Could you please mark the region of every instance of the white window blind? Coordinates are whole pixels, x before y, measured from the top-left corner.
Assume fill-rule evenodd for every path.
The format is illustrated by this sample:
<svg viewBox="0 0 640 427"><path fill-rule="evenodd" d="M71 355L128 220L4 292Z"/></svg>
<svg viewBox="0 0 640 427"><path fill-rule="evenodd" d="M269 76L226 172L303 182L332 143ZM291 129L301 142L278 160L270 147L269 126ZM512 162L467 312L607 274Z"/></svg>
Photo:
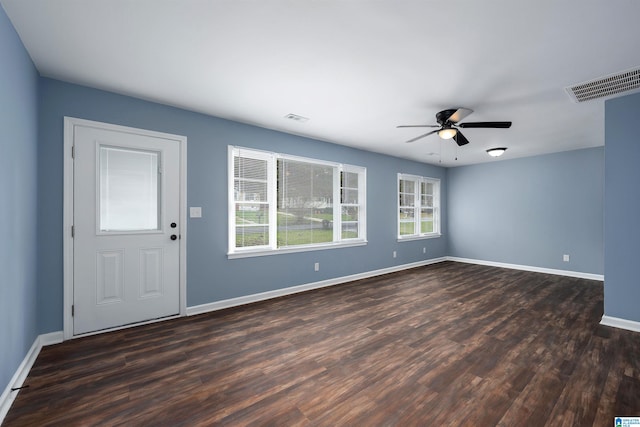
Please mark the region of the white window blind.
<svg viewBox="0 0 640 427"><path fill-rule="evenodd" d="M269 157L255 153L238 150L237 155L233 156L233 208L235 223L235 235L234 246L239 248L246 247L268 247L270 243L270 213L271 199L269 189Z"/></svg>
<svg viewBox="0 0 640 427"><path fill-rule="evenodd" d="M157 230L159 225L161 184L159 177L160 153L148 151L121 148L101 145L99 149L99 228L100 232L119 231L142 231Z"/></svg>
<svg viewBox="0 0 640 427"><path fill-rule="evenodd" d="M329 225L333 220L333 208L334 167L295 160L278 159L278 182L277 186L278 202L278 247L330 242L334 241L333 230Z"/></svg>

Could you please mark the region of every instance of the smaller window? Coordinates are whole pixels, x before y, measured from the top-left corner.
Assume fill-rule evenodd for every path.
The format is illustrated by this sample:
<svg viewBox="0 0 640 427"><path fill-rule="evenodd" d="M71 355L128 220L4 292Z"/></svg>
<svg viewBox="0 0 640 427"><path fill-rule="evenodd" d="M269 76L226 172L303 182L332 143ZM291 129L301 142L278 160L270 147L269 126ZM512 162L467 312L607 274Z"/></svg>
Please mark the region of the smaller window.
<svg viewBox="0 0 640 427"><path fill-rule="evenodd" d="M436 179L405 174L398 174L398 239L404 239L434 237L440 236L440 180Z"/></svg>

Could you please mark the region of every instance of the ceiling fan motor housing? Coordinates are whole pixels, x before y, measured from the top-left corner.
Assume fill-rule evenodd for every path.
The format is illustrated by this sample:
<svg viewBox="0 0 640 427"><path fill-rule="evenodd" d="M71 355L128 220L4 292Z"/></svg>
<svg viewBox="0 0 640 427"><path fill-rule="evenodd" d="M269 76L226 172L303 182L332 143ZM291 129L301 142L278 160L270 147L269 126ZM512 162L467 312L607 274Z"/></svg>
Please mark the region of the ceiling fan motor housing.
<svg viewBox="0 0 640 427"><path fill-rule="evenodd" d="M438 112L436 115L436 121L440 124L444 126L448 121L451 116L458 110L456 109L448 109Z"/></svg>

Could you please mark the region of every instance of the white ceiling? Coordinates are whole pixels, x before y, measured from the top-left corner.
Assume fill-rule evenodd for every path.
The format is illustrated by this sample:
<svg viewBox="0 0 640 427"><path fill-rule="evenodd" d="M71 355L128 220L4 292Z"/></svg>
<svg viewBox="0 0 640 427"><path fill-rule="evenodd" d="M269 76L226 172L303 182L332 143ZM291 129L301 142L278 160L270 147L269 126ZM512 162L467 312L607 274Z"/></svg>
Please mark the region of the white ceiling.
<svg viewBox="0 0 640 427"><path fill-rule="evenodd" d="M573 104L563 88L640 65L640 1L632 0L466 0L433 1L383 0L0 0L42 76L112 91L267 128L430 163L450 166L493 161L484 151L493 146L508 146L504 159L604 145L604 100ZM444 141L433 135L409 145L403 142L430 129L395 129L398 124L434 124L436 112L455 106L476 110L466 121L513 120L512 129L464 129L470 144L458 149L452 140ZM291 112L311 119L304 124L283 118Z"/></svg>

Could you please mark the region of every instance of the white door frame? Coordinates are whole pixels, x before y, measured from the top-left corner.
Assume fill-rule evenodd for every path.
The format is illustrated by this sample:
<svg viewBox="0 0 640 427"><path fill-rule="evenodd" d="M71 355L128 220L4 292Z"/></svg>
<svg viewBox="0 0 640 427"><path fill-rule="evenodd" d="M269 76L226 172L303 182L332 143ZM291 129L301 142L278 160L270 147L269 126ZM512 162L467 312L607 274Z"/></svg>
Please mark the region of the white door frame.
<svg viewBox="0 0 640 427"><path fill-rule="evenodd" d="M97 334L147 323L151 323L175 317L186 316L186 283L187 211L186 185L187 173L187 137L129 127L64 116L64 141L63 226L63 283L64 287L63 304L63 336L65 340L81 336ZM74 264L74 242L72 235L74 205L73 194L74 186L73 159L72 155L75 126L83 126L173 140L178 141L180 148L180 156L179 163L180 167L179 228L181 232L179 243L180 252L179 259L179 316L174 316L159 320L155 320L98 331L74 336L72 310L74 285L73 280Z"/></svg>

